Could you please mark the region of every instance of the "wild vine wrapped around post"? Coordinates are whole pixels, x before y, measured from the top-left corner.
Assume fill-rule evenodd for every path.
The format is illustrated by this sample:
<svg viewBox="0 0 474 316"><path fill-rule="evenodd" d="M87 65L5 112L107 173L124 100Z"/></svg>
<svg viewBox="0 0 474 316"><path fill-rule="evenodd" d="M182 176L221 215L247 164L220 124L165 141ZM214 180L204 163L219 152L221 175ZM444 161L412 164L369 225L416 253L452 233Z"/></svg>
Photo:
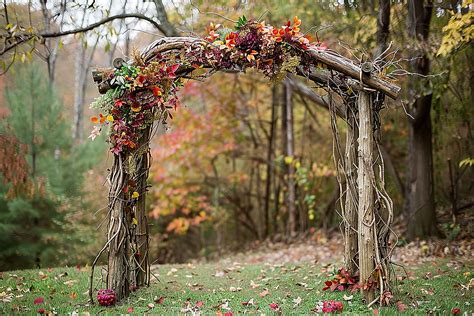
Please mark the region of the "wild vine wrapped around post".
<svg viewBox="0 0 474 316"><path fill-rule="evenodd" d="M99 300L110 302L110 298L121 300L138 287L150 284L150 272L148 246L148 232L145 201L147 188L146 181L150 164L149 141L157 122L161 123L173 118L173 111L180 106L178 92L185 80L207 78L217 71L232 72L242 72L250 68L256 69L274 82L282 81L290 72L310 80L330 93L329 106L332 114L336 163L340 172L341 193L345 198L342 216L346 231L347 257L346 264L353 273L355 268L357 237L359 252L357 265L361 271L361 290L369 301L383 301L390 289L388 281L390 251L386 249L391 220L391 202L383 187L383 163L379 164L380 172L377 179L373 168L374 144L379 145L372 135L379 128L374 123L382 106L373 101L375 93L397 98L400 88L391 82L381 69L375 69L367 74L360 65L313 41L310 36L301 32L301 21L296 17L279 28L268 25L264 22L247 20L244 16L231 30L215 24L209 25L206 38L190 37L161 38L141 52L135 52L130 60L126 62L120 59L114 61L114 69L98 69L92 74L103 96L92 105L101 112L91 120L95 125L90 137L94 138L107 128L109 132L110 149L114 156L114 161L109 177L109 203L107 243L97 257L107 250L108 258L106 289L99 291ZM335 101L346 106L347 114L345 118L352 132L348 135L345 154L341 151L335 115ZM359 159L357 169L354 147L357 143ZM382 215L374 210L386 209L389 215ZM89 296L93 297L92 276ZM356 210L359 218L357 226L355 220ZM380 292L375 299L375 288Z"/></svg>

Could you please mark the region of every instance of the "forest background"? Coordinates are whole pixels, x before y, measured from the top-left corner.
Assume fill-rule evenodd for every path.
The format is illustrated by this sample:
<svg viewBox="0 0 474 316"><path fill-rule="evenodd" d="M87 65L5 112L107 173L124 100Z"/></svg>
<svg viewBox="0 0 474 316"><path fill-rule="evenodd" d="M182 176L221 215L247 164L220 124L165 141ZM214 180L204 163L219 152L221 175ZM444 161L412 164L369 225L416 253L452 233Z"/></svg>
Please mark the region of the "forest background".
<svg viewBox="0 0 474 316"><path fill-rule="evenodd" d="M404 95L397 101L389 101L382 117L382 151L386 164L388 190L395 204L397 242L402 245L428 238L442 238L447 242L473 238L473 142L471 126L473 115L473 16L472 1L409 2L381 0L349 1L205 1L42 1L5 1L0 18L2 45L0 91L0 270L90 263L105 239L101 221L105 218L107 197L106 176L112 157L103 135L93 140L88 136L93 127L89 117L98 114L88 106L99 95L89 73L95 67L108 67L116 57L127 57L162 35L194 34L205 36L210 23L232 26L242 16L280 25L297 15L316 41L351 58L362 60L378 57L386 48L408 73L398 79ZM152 143L153 164L150 175L148 201L151 230L152 262L177 263L197 259L215 259L228 252L241 251L263 243L293 243L303 240L319 243L339 234L340 204L334 164L330 117L327 109L315 103L308 83L300 82L287 90L282 83L270 83L257 73L217 74L203 82L189 81L181 91L182 104L169 124L160 128ZM88 31L27 41L7 50L9 37L16 29L34 34L55 33L82 28L119 16ZM293 230L287 226L290 212L296 214L297 224ZM325 90L313 90L324 96Z"/></svg>

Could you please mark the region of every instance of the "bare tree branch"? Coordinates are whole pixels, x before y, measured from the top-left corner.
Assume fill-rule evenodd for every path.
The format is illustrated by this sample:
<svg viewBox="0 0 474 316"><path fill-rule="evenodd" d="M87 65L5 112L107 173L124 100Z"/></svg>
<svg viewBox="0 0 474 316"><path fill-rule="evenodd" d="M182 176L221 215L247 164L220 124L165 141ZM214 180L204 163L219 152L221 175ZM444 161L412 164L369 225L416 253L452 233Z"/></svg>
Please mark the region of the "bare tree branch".
<svg viewBox="0 0 474 316"><path fill-rule="evenodd" d="M161 24L146 16L142 14L136 13L125 13L108 17L101 20L88 26L70 30L65 31L53 32L48 32L33 34L22 34L18 35L17 40L4 47L2 51L0 51L0 55L2 55L14 48L32 39L37 38L53 38L87 32L96 28L102 25L117 19L136 18L147 21L157 28L159 30L164 33L165 32Z"/></svg>

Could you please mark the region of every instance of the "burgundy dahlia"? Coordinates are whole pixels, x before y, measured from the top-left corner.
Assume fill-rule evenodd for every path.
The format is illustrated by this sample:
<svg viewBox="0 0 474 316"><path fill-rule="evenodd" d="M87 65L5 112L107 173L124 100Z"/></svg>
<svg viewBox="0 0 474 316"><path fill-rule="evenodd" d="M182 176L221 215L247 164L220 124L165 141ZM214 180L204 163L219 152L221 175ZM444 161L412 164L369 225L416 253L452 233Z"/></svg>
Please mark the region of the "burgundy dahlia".
<svg viewBox="0 0 474 316"><path fill-rule="evenodd" d="M116 300L116 296L115 292L111 289L103 289L98 291L97 299L100 305L103 306L110 306L115 304Z"/></svg>
<svg viewBox="0 0 474 316"><path fill-rule="evenodd" d="M238 37L236 40L236 47L237 47L241 50L246 51L255 50L259 51L262 45L262 40L260 35L255 32L257 31L252 30L252 31L248 33L244 36L242 37Z"/></svg>

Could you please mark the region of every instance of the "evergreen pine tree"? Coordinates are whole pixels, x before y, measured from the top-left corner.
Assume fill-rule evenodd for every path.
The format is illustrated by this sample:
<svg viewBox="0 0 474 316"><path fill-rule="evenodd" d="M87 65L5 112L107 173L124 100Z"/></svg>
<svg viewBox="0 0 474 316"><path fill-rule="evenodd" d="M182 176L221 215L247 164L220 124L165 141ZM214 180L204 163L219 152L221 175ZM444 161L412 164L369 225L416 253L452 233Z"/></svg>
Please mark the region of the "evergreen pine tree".
<svg viewBox="0 0 474 316"><path fill-rule="evenodd" d="M0 123L0 133L13 135L21 144L27 145L26 160L29 166L27 188L13 198L9 198L6 193L10 184L0 183L0 265L0 269L19 268L38 266L50 266L64 260L77 238L73 231L69 231L73 226L67 224L67 215L85 206L82 198L83 173L92 166L98 156L94 147L100 146L100 142L87 142L81 146L73 146L70 128L71 124L66 120L64 107L48 82L45 75L35 64L18 68L12 85L4 91L10 113L4 121Z"/></svg>

